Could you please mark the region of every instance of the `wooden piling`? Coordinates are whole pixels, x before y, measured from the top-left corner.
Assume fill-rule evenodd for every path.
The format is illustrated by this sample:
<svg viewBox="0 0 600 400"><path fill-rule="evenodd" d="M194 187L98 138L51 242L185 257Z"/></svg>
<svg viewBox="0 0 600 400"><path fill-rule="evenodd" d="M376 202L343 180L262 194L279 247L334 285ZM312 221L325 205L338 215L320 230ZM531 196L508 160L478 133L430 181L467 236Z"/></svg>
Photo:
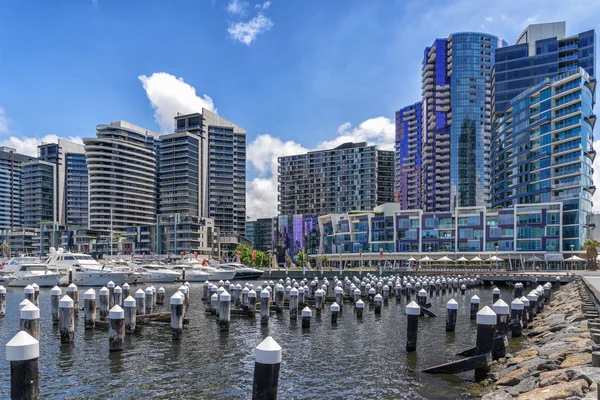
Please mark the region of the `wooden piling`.
<svg viewBox="0 0 600 400"><path fill-rule="evenodd" d="M494 287L492 291L493 299L493 303L496 303L500 298L500 292L499 288L495 287Z"/></svg>
<svg viewBox="0 0 600 400"><path fill-rule="evenodd" d="M96 292L92 289L88 289L84 294L84 328L87 330L95 328L96 318Z"/></svg>
<svg viewBox="0 0 600 400"><path fill-rule="evenodd" d="M35 305L35 290L32 285L27 285L24 289L24 299L28 300L29 301L33 304Z"/></svg>
<svg viewBox="0 0 600 400"><path fill-rule="evenodd" d="M115 303L114 302L114 292L115 284L113 281L109 281L106 285L106 286L109 291L109 309L110 311L113 307Z"/></svg>
<svg viewBox="0 0 600 400"><path fill-rule="evenodd" d="M4 286L0 285L0 317L5 317L6 311L6 289Z"/></svg>
<svg viewBox="0 0 600 400"><path fill-rule="evenodd" d="M270 293L265 287L260 293L260 309L261 321L261 325L265 326L268 325L270 310Z"/></svg>
<svg viewBox="0 0 600 400"><path fill-rule="evenodd" d="M336 301L330 306L331 318L331 322L333 325L337 324L338 314L339 313L341 308Z"/></svg>
<svg viewBox="0 0 600 400"><path fill-rule="evenodd" d="M530 304L528 299L524 296L523 295L520 299L523 304L522 321L522 325L523 329L528 327L529 309Z"/></svg>
<svg viewBox="0 0 600 400"><path fill-rule="evenodd" d="M74 302L67 294L60 299L59 304L59 326L61 339L61 343L66 344L74 342L75 337L74 332L75 328L74 321Z"/></svg>
<svg viewBox="0 0 600 400"><path fill-rule="evenodd" d="M144 315L146 310L145 299L145 291L139 289L135 292L136 308L136 315Z"/></svg>
<svg viewBox="0 0 600 400"><path fill-rule="evenodd" d="M79 307L79 299L78 288L74 283L70 283L66 290L66 295L70 297L73 301L74 305L74 317L78 317Z"/></svg>
<svg viewBox="0 0 600 400"><path fill-rule="evenodd" d="M457 318L458 304L454 299L452 299L447 302L446 325L446 332L451 332L455 331L456 321Z"/></svg>
<svg viewBox="0 0 600 400"><path fill-rule="evenodd" d="M251 289L248 293L248 302L247 311L248 315L253 317L255 314L257 298L257 294L255 290Z"/></svg>
<svg viewBox="0 0 600 400"><path fill-rule="evenodd" d="M223 291L219 298L220 307L219 314L219 328L221 332L229 331L230 319L230 312L231 296L227 291Z"/></svg>
<svg viewBox="0 0 600 400"><path fill-rule="evenodd" d="M478 312L476 320L477 324L477 331L475 355L487 354L492 352L494 348L495 327L497 319L497 317L493 310L486 306ZM484 379L490 371L489 364L475 369L475 377L477 380Z"/></svg>
<svg viewBox="0 0 600 400"><path fill-rule="evenodd" d="M312 311L309 307L305 307L302 311L302 329L310 329L310 324L312 315Z"/></svg>
<svg viewBox="0 0 600 400"><path fill-rule="evenodd" d="M35 304L31 303L32 304L28 304L20 310L20 330L26 332L37 340L39 341L40 337L40 310Z"/></svg>
<svg viewBox="0 0 600 400"><path fill-rule="evenodd" d="M144 302L145 314L151 314L153 311L153 292L151 287L147 287L144 291Z"/></svg>
<svg viewBox="0 0 600 400"><path fill-rule="evenodd" d="M252 400L276 400L278 392L278 383L281 360L282 360L282 348L269 336L256 347L255 354L255 363L254 372Z"/></svg>
<svg viewBox="0 0 600 400"><path fill-rule="evenodd" d="M33 303L38 307L39 307L39 298L40 288L38 284L36 283L34 283L31 285L34 289L34 299ZM35 338L38 339L39 341L39 338Z"/></svg>
<svg viewBox="0 0 600 400"><path fill-rule="evenodd" d="M275 312L278 313L282 313L283 309L284 301L284 286L278 283L275 287Z"/></svg>
<svg viewBox="0 0 600 400"><path fill-rule="evenodd" d="M130 296L130 285L127 283L125 283L121 286L122 290L122 298L123 300Z"/></svg>
<svg viewBox="0 0 600 400"><path fill-rule="evenodd" d="M289 312L290 320L295 321L297 320L298 308L298 289L294 288L290 290L289 299Z"/></svg>
<svg viewBox="0 0 600 400"><path fill-rule="evenodd" d="M131 334L135 332L136 328L136 301L134 297L128 296L123 302L124 307L125 325L125 330L126 334Z"/></svg>
<svg viewBox="0 0 600 400"><path fill-rule="evenodd" d="M407 315L407 334L406 351L409 352L415 351L417 347L418 329L418 319L421 313L421 307L413 301L406 306L405 311Z"/></svg>
<svg viewBox="0 0 600 400"><path fill-rule="evenodd" d="M60 287L54 286L51 290L50 294L51 312L53 325L59 325L59 302L62 295L62 291Z"/></svg>
<svg viewBox="0 0 600 400"><path fill-rule="evenodd" d="M38 363L39 357L39 341L24 331L19 331L6 345L5 350L6 358L10 363L10 399L35 400L40 399L39 384L39 367Z"/></svg>
<svg viewBox="0 0 600 400"><path fill-rule="evenodd" d="M125 327L125 319L124 310L118 305L114 305L109 311L109 327L108 331L109 345L109 351L112 352L121 351L124 349Z"/></svg>
<svg viewBox="0 0 600 400"><path fill-rule="evenodd" d="M470 319L472 320L476 320L476 316L479 310L480 300L480 298L476 295L475 295L471 297L470 304Z"/></svg>
<svg viewBox="0 0 600 400"><path fill-rule="evenodd" d="M376 294L374 298L374 313L377 314L381 314L381 310L383 301L383 296L382 298L381 294Z"/></svg>
<svg viewBox="0 0 600 400"><path fill-rule="evenodd" d="M527 296L527 300L529 301L528 316L528 323L533 322L533 320L536 314L536 305L538 297L537 294L532 291Z"/></svg>
<svg viewBox="0 0 600 400"><path fill-rule="evenodd" d="M522 301L518 297L511 302L511 320L510 324L512 328L511 329L511 337L520 337L522 334L522 316L524 305Z"/></svg>
<svg viewBox="0 0 600 400"><path fill-rule="evenodd" d="M99 317L100 321L105 321L108 319L109 305L109 301L110 293L107 287L103 287L99 290L98 295Z"/></svg>
<svg viewBox="0 0 600 400"><path fill-rule="evenodd" d="M121 308L123 304L123 291L121 287L116 285L113 291L113 305L119 305Z"/></svg>
<svg viewBox="0 0 600 400"><path fill-rule="evenodd" d="M356 315L358 320L362 320L363 317L364 303L363 301L359 299L355 304Z"/></svg>
<svg viewBox="0 0 600 400"><path fill-rule="evenodd" d="M156 305L163 305L165 300L165 289L162 287L160 287L157 291Z"/></svg>
<svg viewBox="0 0 600 400"><path fill-rule="evenodd" d="M176 292L170 299L171 313L171 326L172 340L176 341L181 339L183 329L184 309L184 296L180 292ZM216 296L216 293L213 295Z"/></svg>

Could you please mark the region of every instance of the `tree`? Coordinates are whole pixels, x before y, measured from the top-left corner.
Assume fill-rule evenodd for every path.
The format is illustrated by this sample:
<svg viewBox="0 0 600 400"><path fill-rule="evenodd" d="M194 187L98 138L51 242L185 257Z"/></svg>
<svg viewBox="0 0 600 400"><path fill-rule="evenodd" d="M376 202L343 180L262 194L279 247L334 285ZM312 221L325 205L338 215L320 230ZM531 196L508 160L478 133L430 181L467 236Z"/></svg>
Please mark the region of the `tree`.
<svg viewBox="0 0 600 400"><path fill-rule="evenodd" d="M586 250L587 262L587 269L592 270L597 270L597 260L598 252L597 248L600 247L600 241L593 239L587 239L584 244L582 248Z"/></svg>
<svg viewBox="0 0 600 400"><path fill-rule="evenodd" d="M305 253L301 251L299 251L296 257L297 261L299 267L303 267L306 266L307 261L307 257Z"/></svg>
<svg viewBox="0 0 600 400"><path fill-rule="evenodd" d="M328 256L326 255L322 255L321 262L324 269L327 264L328 260Z"/></svg>
<svg viewBox="0 0 600 400"><path fill-rule="evenodd" d="M5 239L1 246L3 254L5 257L9 254L10 248L10 247Z"/></svg>

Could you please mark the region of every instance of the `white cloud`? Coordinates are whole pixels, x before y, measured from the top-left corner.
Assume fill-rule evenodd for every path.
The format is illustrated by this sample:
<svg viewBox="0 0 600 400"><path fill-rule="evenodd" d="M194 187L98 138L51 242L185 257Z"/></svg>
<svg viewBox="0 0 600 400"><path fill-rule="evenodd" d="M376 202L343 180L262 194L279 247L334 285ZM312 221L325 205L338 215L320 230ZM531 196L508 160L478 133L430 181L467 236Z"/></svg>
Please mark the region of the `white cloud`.
<svg viewBox="0 0 600 400"><path fill-rule="evenodd" d="M485 17L485 19L487 22L491 22L493 21L493 17Z"/></svg>
<svg viewBox="0 0 600 400"><path fill-rule="evenodd" d="M238 15L244 15L246 9L248 5L248 1L237 0L233 0L228 3L227 7L227 11L231 14Z"/></svg>
<svg viewBox="0 0 600 400"><path fill-rule="evenodd" d="M229 25L228 32L231 38L239 41L249 46L252 42L256 40L257 36L271 29L274 24L270 19L266 17L260 12L257 16L246 22L239 22Z"/></svg>
<svg viewBox="0 0 600 400"><path fill-rule="evenodd" d="M183 78L178 78L165 72L153 73L150 77L143 75L137 77L142 83L152 107L154 110L154 117L162 132L173 132L173 119L178 112L187 113L201 112L202 107L214 112L217 111L214 105L212 98L207 95L197 95L194 87L184 82Z"/></svg>
<svg viewBox="0 0 600 400"><path fill-rule="evenodd" d="M26 137L22 138L15 136L11 136L7 139L0 141L0 146L5 146L16 149L17 153L25 154L31 156L37 157L37 146L43 143L57 143L60 137L54 134L49 134L42 137ZM65 139L76 143L83 144L81 137L72 137L72 136Z"/></svg>
<svg viewBox="0 0 600 400"><path fill-rule="evenodd" d="M9 122L8 118L6 116L5 111L1 106L0 108L0 133L9 133L10 131L8 126Z"/></svg>
<svg viewBox="0 0 600 400"><path fill-rule="evenodd" d="M267 134L257 136L255 140L248 145L247 153L252 155L246 162L258 172L257 177L247 183L247 216L252 219L274 216L278 214L277 207L277 179L278 157L305 153L311 150L293 141L284 142L278 138ZM395 135L395 125L390 119L383 117L376 117L364 121L353 129L351 123L347 122L339 126L337 130L338 135L332 140L320 142L313 150L332 148L347 142L365 142L378 145L381 149L393 150Z"/></svg>
<svg viewBox="0 0 600 400"><path fill-rule="evenodd" d="M271 1L266 1L262 4L256 4L255 7L257 9L261 9L265 10L269 8L271 4Z"/></svg>

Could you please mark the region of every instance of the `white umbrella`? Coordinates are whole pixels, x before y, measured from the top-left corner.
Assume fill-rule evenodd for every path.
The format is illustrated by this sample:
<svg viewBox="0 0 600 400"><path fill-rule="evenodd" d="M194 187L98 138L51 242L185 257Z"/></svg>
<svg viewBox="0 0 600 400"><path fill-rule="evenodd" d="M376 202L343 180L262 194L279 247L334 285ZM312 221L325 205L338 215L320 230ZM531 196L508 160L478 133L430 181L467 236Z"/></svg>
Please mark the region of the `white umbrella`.
<svg viewBox="0 0 600 400"><path fill-rule="evenodd" d="M579 262L586 261L586 260L582 258L575 255L573 255L573 256L566 259L565 261L577 261Z"/></svg>
<svg viewBox="0 0 600 400"><path fill-rule="evenodd" d="M415 258L411 256L408 260L409 261L416 261L416 259Z"/></svg>
<svg viewBox="0 0 600 400"><path fill-rule="evenodd" d="M469 261L468 259L463 256L460 257L460 258L455 261L460 262L465 262Z"/></svg>
<svg viewBox="0 0 600 400"><path fill-rule="evenodd" d="M475 257L469 261L478 262L482 261L482 259L477 256Z"/></svg>
<svg viewBox="0 0 600 400"><path fill-rule="evenodd" d="M490 257L487 261L502 261L504 260L494 255Z"/></svg>
<svg viewBox="0 0 600 400"><path fill-rule="evenodd" d="M444 256L439 259L437 261L449 262L453 261L453 260L446 256Z"/></svg>
<svg viewBox="0 0 600 400"><path fill-rule="evenodd" d="M423 258L418 261L421 262L431 261L431 258L427 256L423 257Z"/></svg>

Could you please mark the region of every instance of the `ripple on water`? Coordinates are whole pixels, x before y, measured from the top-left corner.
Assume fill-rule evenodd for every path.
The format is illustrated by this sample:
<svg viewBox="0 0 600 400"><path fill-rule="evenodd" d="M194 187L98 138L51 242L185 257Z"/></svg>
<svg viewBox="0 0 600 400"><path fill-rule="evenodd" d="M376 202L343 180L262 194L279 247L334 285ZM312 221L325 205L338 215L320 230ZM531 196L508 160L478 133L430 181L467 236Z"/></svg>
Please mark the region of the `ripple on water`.
<svg viewBox="0 0 600 400"><path fill-rule="evenodd" d="M423 368L456 359L455 354L473 345L476 327L469 319L469 300L476 293L482 300L481 306L491 303L491 288L468 290L465 296L456 293L431 299L432 309L440 318L420 318L418 351L410 354L405 353L406 322L404 314L405 300L398 305L393 298L379 317L366 310L362 321L357 321L351 305L345 304L336 326L331 326L328 308L319 317L314 314L309 332L302 330L300 320L290 322L288 312L272 316L267 328L261 327L257 320L233 318L228 333L219 333L214 316L206 315L200 300L201 284L193 284L191 292L193 308L189 311L190 321L180 342L172 342L168 326L143 326L141 334L126 336L124 352L110 354L106 332L84 330L82 312L77 322L76 341L74 345L61 345L57 327L51 325L49 289L42 289L40 300L42 320L40 369L41 397L63 399L86 398L210 398L245 399L251 395L254 363L254 347L270 334L283 348L279 390L280 398L369 399L463 398L463 383L472 379L472 373L461 374L461 378L453 376L432 376L419 373ZM23 299L21 288L10 288L7 297L7 316L0 321L0 342L5 343L19 330L18 303ZM445 304L452 296L459 304L456 333L445 333ZM9 368L0 368L0 392L7 393L10 379ZM164 285L167 294L175 292L179 285ZM4 346L0 346L0 358L5 359ZM157 311L167 311L169 306L159 306ZM509 291L503 290L503 296L509 297Z"/></svg>

